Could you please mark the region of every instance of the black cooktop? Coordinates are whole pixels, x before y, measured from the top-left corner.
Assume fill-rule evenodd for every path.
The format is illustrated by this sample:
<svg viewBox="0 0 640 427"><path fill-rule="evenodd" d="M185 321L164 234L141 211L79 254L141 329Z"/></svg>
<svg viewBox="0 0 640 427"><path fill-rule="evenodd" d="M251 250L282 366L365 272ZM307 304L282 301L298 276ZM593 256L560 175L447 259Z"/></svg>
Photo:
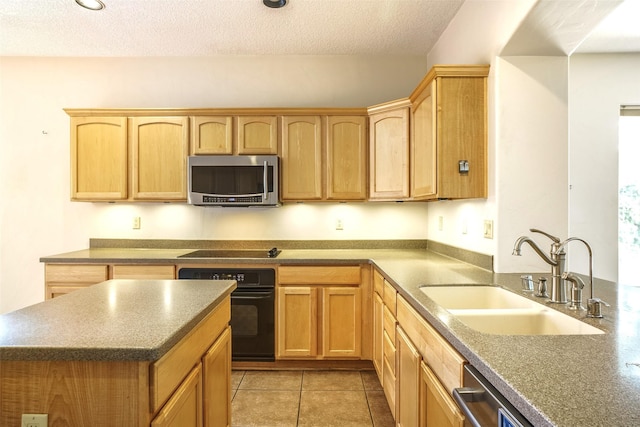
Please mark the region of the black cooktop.
<svg viewBox="0 0 640 427"><path fill-rule="evenodd" d="M276 258L281 251L274 247L269 250L264 249L254 250L230 249L212 249L198 250L178 256L181 258Z"/></svg>

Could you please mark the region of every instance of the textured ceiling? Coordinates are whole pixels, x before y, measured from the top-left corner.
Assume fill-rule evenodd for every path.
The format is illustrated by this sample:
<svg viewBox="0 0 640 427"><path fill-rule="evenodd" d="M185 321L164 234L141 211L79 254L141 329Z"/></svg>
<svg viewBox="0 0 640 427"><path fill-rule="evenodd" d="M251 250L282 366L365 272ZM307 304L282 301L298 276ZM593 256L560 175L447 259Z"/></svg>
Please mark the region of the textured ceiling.
<svg viewBox="0 0 640 427"><path fill-rule="evenodd" d="M205 56L225 54L341 55L409 54L426 55L445 29L462 4L464 0L290 0L283 9L270 9L258 0L103 0L107 7L101 11L89 11L78 6L74 0L29 1L25 0L0 0L0 56Z"/></svg>
<svg viewBox="0 0 640 427"><path fill-rule="evenodd" d="M465 0L292 0L282 9L265 8L261 0L103 0L107 7L102 11L89 11L78 6L74 0L0 0L0 56L204 56L234 54L253 55L383 55L396 54L427 55ZM558 9L581 10L584 20L576 16L558 17L552 22L545 22L546 17L527 17L529 23L534 22L534 31L541 21L545 38L574 36L576 29L590 25L594 29L586 40L576 39L567 44L577 53L608 52L640 52L640 0L626 0L618 6L621 0L538 0L533 11ZM527 44L534 46L525 24L519 31L520 37L515 50ZM600 11L608 7L613 10L604 20L584 14L592 13L594 3ZM562 29L558 35L546 34L555 27ZM527 54L529 47L514 54Z"/></svg>

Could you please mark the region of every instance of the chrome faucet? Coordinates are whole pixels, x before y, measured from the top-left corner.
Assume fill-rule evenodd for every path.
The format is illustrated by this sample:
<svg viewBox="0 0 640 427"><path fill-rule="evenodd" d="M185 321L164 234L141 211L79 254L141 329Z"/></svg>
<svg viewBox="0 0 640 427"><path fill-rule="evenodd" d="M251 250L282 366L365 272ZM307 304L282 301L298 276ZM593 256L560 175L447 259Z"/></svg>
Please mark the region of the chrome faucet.
<svg viewBox="0 0 640 427"><path fill-rule="evenodd" d="M572 241L580 241L586 246L589 256L589 277L590 297L587 302L587 317L602 317L602 304L609 306L607 303L598 298L594 298L593 273L593 253L589 244L583 239L575 237L572 237L567 239L557 246L556 252L562 251L567 244ZM570 272L563 272L562 278L572 283L572 293L571 300L568 309L582 310L582 289L585 285L581 278Z"/></svg>
<svg viewBox="0 0 640 427"><path fill-rule="evenodd" d="M560 239L545 232L537 229L530 229L531 232L543 234L553 241L549 255L542 251L538 245L530 238L526 236L519 237L514 244L513 255L517 256L521 256L521 248L524 243L528 243L534 250L547 264L551 265L551 274L552 278L550 303L567 303L567 299L565 281L561 276L565 268L566 254L563 247L560 243Z"/></svg>

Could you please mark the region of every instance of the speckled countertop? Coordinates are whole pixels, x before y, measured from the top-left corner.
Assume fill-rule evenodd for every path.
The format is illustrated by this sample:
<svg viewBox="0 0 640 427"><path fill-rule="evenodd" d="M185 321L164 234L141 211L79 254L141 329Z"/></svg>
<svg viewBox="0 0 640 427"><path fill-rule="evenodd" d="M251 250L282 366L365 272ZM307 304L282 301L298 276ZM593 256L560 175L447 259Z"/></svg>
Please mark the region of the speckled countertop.
<svg viewBox="0 0 640 427"><path fill-rule="evenodd" d="M101 360L155 361L159 359L237 287L234 281L172 280L110 280L91 287L9 313L0 316L0 360Z"/></svg>
<svg viewBox="0 0 640 427"><path fill-rule="evenodd" d="M584 426L640 426L640 287L630 287L600 280L595 280L595 295L612 305L603 309L604 319L583 319L584 312L578 314L555 304L549 306L572 316L577 317L607 333L599 335L530 336L522 335L499 335L480 333L466 326L419 291L421 285L476 284L495 284L524 295L520 290L520 274L498 274L429 250L409 249L284 249L276 259L186 259L177 257L190 251L186 249L153 249L94 248L42 258L42 262L122 263L225 264L308 264L370 262L377 266L404 297L534 425L567 427ZM536 278L544 274L533 274Z"/></svg>

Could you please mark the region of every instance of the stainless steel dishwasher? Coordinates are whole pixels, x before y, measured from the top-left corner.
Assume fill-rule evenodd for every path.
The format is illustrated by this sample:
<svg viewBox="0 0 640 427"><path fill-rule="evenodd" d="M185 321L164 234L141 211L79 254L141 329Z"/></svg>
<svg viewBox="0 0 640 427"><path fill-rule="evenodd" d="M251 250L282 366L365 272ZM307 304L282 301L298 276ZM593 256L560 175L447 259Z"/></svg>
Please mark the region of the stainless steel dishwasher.
<svg viewBox="0 0 640 427"><path fill-rule="evenodd" d="M464 368L463 381L464 387L460 388L454 389L453 396L465 415L465 427L534 427L472 366L466 364Z"/></svg>

